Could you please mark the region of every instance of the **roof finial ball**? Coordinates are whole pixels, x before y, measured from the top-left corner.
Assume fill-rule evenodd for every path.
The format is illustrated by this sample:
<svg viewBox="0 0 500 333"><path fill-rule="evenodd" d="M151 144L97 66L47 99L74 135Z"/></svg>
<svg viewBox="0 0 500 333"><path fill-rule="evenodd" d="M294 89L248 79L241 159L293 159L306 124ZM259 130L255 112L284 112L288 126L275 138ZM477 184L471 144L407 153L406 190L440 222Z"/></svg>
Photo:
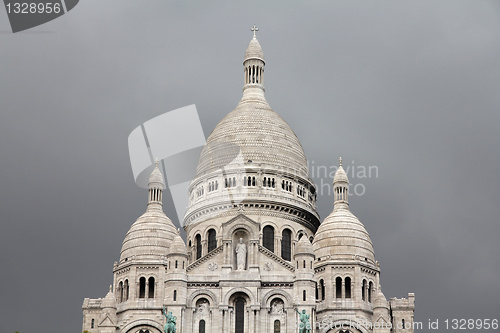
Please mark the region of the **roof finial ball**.
<svg viewBox="0 0 500 333"><path fill-rule="evenodd" d="M259 31L259 27L258 29L255 24L254 24L251 30L252 32L253 30L253 38L256 39L256 31Z"/></svg>
<svg viewBox="0 0 500 333"><path fill-rule="evenodd" d="M342 157L340 157L339 160L339 166L342 166Z"/></svg>

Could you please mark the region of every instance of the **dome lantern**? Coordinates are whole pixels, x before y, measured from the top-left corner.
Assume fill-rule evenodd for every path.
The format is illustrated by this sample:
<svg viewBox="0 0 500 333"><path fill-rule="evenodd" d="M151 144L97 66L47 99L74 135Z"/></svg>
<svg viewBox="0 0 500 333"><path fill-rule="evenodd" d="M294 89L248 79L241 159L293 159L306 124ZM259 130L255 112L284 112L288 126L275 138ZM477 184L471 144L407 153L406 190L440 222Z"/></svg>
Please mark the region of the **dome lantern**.
<svg viewBox="0 0 500 333"><path fill-rule="evenodd" d="M148 209L162 209L162 195L163 189L165 185L163 176L159 169L159 161L157 158L155 161L155 167L152 172L149 179L148 186L149 190L148 191Z"/></svg>
<svg viewBox="0 0 500 333"><path fill-rule="evenodd" d="M251 40L245 53L245 57L243 63L245 70L244 91L250 88L259 90L262 92L264 91L263 80L264 68L265 64L263 52L259 42L256 37L256 33L259 29L254 25L251 30L254 34L252 40Z"/></svg>
<svg viewBox="0 0 500 333"><path fill-rule="evenodd" d="M339 166L334 176L333 184L334 196L334 209L348 209L348 197L349 181L346 173L342 166L342 156L339 159Z"/></svg>

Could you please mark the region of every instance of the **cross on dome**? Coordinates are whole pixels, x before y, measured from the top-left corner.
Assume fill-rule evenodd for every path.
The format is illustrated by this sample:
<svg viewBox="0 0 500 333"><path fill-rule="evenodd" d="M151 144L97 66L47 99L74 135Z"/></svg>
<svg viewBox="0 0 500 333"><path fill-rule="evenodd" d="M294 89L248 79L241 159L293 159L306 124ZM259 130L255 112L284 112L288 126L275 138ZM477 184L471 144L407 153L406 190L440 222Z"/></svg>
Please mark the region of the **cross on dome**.
<svg viewBox="0 0 500 333"><path fill-rule="evenodd" d="M253 38L256 39L256 31L259 31L259 27L258 29L255 24L254 24L251 30L254 33Z"/></svg>

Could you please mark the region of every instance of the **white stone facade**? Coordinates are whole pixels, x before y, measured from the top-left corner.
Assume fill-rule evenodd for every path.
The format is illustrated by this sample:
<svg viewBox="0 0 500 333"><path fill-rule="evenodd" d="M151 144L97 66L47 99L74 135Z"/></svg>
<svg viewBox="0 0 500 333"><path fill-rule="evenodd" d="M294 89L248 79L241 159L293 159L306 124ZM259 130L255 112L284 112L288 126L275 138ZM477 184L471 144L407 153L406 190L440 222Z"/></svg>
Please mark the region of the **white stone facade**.
<svg viewBox="0 0 500 333"><path fill-rule="evenodd" d="M245 54L243 97L238 106L219 123L209 137L200 157L196 176L189 187L189 206L183 223L187 234L187 247L171 221L162 211L163 178L157 165L150 177L147 210L132 226L123 243L120 259L114 266L114 280L109 292L104 299L85 299L83 305L83 329L93 333L161 333L166 320L162 312L164 306L177 317L177 333L219 332L224 333L256 333L299 332L299 311L309 314L312 332L413 333L414 294L409 293L407 299L386 299L380 288L380 270L369 235L361 222L350 212L348 202L348 178L341 164L334 178L334 210L321 224L316 209L316 187L309 177L305 155L299 141L287 123L265 101L263 81L265 63L262 48L254 35Z"/></svg>

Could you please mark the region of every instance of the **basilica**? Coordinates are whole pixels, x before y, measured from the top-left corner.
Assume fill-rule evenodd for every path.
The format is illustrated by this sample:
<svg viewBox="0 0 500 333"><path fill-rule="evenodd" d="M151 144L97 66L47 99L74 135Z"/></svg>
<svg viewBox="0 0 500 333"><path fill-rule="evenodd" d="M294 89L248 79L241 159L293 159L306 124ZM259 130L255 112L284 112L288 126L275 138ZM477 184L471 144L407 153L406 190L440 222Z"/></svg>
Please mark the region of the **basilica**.
<svg viewBox="0 0 500 333"><path fill-rule="evenodd" d="M179 231L163 211L162 196L165 184L158 161L150 176L146 212L133 223L123 242L119 260L113 266L113 282L104 298L93 299L85 298L83 304L83 331L94 333L290 333L294 332L335 333L413 333L414 293L409 293L407 298L387 300L380 288L380 264L375 258L372 242L364 226L349 208L349 181L341 160L333 179L332 213L321 221L316 209L316 186L309 175L306 157L298 138L288 124L270 107L265 98L265 60L254 26L253 36L245 53L243 97L234 110L221 120L209 136L200 156L195 177L190 184L188 192L189 202L183 223L187 236L186 243L181 237Z"/></svg>

